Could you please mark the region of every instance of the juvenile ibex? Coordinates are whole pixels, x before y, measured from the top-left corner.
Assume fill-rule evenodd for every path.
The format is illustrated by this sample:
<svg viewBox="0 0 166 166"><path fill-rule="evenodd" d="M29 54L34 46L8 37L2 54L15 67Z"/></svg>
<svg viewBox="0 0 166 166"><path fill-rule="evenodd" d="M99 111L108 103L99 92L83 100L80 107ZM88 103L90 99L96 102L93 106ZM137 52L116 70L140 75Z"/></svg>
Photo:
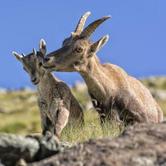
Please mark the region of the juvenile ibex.
<svg viewBox="0 0 166 166"><path fill-rule="evenodd" d="M94 106L98 112L100 116L101 124L106 120L111 120L111 110L116 110L119 116L120 120L126 124L124 125L132 124L135 122L150 122L157 123L163 121L163 113L159 106L154 99L149 91L141 82L134 78L128 75L124 70L117 66L112 64L101 64L96 54L101 48L108 40L109 36L107 35L103 37L94 43L90 41L91 34L95 31L97 27L109 18L109 16L104 17L95 21L90 24L84 29L84 25L87 18L90 14L90 12L87 12L81 17L75 30L69 38L65 39L61 48L48 54L43 62L43 66L50 71L62 71L71 72L75 71L79 72L85 81Z"/></svg>
<svg viewBox="0 0 166 166"><path fill-rule="evenodd" d="M74 126L75 125L79 126L83 124L83 111L80 105L73 95L72 94L70 88L63 82L59 80L50 73L45 70L42 66L42 61L46 53L46 44L44 40L40 41L39 51L36 52L34 49L32 53L31 53L26 56L25 55L21 55L15 52L13 52L13 54L23 65L24 70L28 73L30 77L33 84L37 86L38 98L38 104L40 109L42 128L42 133L45 135L48 131L55 135L59 138L60 134L62 130L66 125L69 119L69 124Z"/></svg>

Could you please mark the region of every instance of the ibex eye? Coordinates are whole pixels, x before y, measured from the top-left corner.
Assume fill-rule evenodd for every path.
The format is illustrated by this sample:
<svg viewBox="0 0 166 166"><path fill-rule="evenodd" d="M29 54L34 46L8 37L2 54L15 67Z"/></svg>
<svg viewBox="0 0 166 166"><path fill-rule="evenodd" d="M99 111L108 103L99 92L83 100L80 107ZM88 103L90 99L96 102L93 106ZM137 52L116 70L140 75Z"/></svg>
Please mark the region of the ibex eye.
<svg viewBox="0 0 166 166"><path fill-rule="evenodd" d="M75 50L75 52L80 53L83 51L83 48L79 47L78 46Z"/></svg>

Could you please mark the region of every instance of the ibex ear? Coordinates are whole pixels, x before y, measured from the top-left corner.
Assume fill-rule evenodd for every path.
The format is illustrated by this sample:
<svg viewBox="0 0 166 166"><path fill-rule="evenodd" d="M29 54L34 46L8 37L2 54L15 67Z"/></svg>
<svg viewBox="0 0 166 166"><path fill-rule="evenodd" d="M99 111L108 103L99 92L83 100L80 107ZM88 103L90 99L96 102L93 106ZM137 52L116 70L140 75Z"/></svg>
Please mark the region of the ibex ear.
<svg viewBox="0 0 166 166"><path fill-rule="evenodd" d="M105 45L109 38L109 35L107 35L103 37L96 42L92 44L90 50L90 54L91 56L95 53L97 52Z"/></svg>
<svg viewBox="0 0 166 166"><path fill-rule="evenodd" d="M22 61L23 55L16 53L18 52L13 51L12 53L16 58L17 60Z"/></svg>
<svg viewBox="0 0 166 166"><path fill-rule="evenodd" d="M41 39L39 45L39 50L43 55L44 56L45 55L47 50L46 49L46 43L44 39Z"/></svg>
<svg viewBox="0 0 166 166"><path fill-rule="evenodd" d="M37 56L37 52L35 48L33 48L33 55L36 56Z"/></svg>

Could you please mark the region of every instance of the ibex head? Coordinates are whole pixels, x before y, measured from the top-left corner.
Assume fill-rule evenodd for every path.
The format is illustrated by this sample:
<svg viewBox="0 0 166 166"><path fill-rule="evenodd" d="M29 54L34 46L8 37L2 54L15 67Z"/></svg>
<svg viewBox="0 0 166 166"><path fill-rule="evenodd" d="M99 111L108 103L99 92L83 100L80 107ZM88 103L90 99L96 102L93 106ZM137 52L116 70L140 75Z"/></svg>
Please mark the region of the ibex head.
<svg viewBox="0 0 166 166"><path fill-rule="evenodd" d="M22 63L23 67L23 68L30 76L32 83L36 85L40 82L40 78L44 75L45 71L45 70L42 66L42 62L46 53L46 44L44 40L42 38L40 41L39 47L39 51L37 51L34 49L33 48L33 52L27 55L21 54L19 54L13 51L12 54L13 52L13 54L16 58L18 60Z"/></svg>
<svg viewBox="0 0 166 166"><path fill-rule="evenodd" d="M99 19L95 21L90 24L84 29L84 25L86 21L86 20L90 14L90 12L86 12L80 19L77 26L76 27L75 31L71 33L71 36L63 41L62 48L59 49L47 55L43 62L43 66L50 71L56 70L57 71L78 71L83 66L87 66L88 64L89 59L94 56L96 52L100 50L100 49L108 40L109 36L107 35L98 40L97 42L93 43L90 41L90 37L92 33L96 30L97 27L109 18L110 18L110 16L106 16Z"/></svg>

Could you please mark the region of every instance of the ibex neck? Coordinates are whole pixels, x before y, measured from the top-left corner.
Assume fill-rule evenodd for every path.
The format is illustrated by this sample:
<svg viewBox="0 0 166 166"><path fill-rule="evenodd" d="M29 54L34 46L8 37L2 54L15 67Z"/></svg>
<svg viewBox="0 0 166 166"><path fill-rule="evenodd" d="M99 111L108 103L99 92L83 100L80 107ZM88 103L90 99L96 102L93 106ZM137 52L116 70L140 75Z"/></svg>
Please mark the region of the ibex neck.
<svg viewBox="0 0 166 166"><path fill-rule="evenodd" d="M110 81L103 66L100 63L97 57L95 56L91 58L87 67L87 70L80 72L81 75L85 81L87 85L89 93L95 97L101 100L106 100L106 97L110 97L108 95L111 89L109 87L109 90L107 85Z"/></svg>
<svg viewBox="0 0 166 166"><path fill-rule="evenodd" d="M52 84L53 86L56 82L60 81L50 73L46 72L40 79L40 81L38 85L37 86L38 91L41 93L45 93L47 91L51 91L52 87Z"/></svg>

